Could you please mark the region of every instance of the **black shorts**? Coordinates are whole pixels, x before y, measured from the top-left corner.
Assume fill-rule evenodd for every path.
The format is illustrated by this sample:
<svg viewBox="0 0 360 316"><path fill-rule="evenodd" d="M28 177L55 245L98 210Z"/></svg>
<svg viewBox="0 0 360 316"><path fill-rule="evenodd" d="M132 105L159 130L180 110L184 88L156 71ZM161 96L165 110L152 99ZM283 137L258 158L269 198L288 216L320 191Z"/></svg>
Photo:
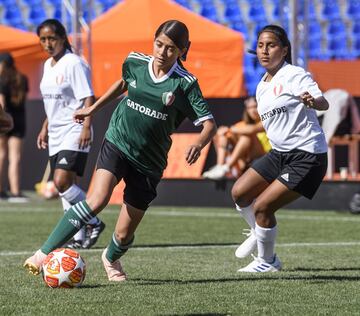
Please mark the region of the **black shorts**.
<svg viewBox="0 0 360 316"><path fill-rule="evenodd" d="M13 124L14 122L13 129L9 131L6 135L9 137L13 136L14 137L21 138L21 139L25 137L26 125L25 113L19 112L21 113L10 113L13 119Z"/></svg>
<svg viewBox="0 0 360 316"><path fill-rule="evenodd" d="M141 210L146 210L157 195L156 187L160 181L160 178L156 178L145 175L134 167L123 153L113 144L104 138L97 161L96 169L104 169L112 173L116 177L119 183L123 179L126 185L124 191L124 201L130 205Z"/></svg>
<svg viewBox="0 0 360 316"><path fill-rule="evenodd" d="M54 155L49 157L50 164L52 175L55 169L61 169L75 172L79 177L83 176L87 160L88 153L84 152L80 152L68 150L63 150Z"/></svg>
<svg viewBox="0 0 360 316"><path fill-rule="evenodd" d="M312 199L323 179L326 173L327 167L327 153L315 154L299 150L295 150L288 152L280 152L273 149L269 153L255 161L251 167L259 173L267 182L271 183L276 179L278 180L291 190L295 191L309 199Z"/></svg>

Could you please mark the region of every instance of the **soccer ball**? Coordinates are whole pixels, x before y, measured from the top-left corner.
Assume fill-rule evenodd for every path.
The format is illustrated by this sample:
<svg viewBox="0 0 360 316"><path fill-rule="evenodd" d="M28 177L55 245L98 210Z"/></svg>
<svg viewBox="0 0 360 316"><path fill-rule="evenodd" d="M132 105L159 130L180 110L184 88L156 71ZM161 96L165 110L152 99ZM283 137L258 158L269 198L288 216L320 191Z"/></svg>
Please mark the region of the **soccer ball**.
<svg viewBox="0 0 360 316"><path fill-rule="evenodd" d="M65 248L59 248L49 253L43 263L42 270L44 280L47 285L52 288L68 288L79 287L84 280L86 272L86 266L84 261L78 252L74 250Z"/></svg>

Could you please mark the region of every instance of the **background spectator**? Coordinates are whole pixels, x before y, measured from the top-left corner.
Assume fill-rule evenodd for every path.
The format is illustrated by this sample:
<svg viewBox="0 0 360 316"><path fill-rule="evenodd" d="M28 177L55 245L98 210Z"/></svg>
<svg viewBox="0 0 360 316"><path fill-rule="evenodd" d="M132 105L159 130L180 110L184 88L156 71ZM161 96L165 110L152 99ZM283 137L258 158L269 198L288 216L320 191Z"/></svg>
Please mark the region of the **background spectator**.
<svg viewBox="0 0 360 316"><path fill-rule="evenodd" d="M255 97L250 97L245 100L245 107L243 115L243 119L239 122L229 127L225 126L219 127L216 137L214 138L214 142L217 153L217 164L208 171L203 173L203 177L209 179L218 180L222 178L235 167L236 176L240 176L246 169L253 160L260 157L270 150L271 146L264 131L257 109L257 103Z"/></svg>
<svg viewBox="0 0 360 316"><path fill-rule="evenodd" d="M14 123L13 129L4 135L0 135L0 199L8 199L9 202L26 202L27 198L20 192L20 166L23 141L25 134L26 127L25 112L25 103L28 90L28 81L26 77L16 69L14 60L9 53L2 53L0 56L0 103L2 108L11 115ZM10 197L3 188L2 183L5 171L5 162L7 158L9 163L8 170L8 178L10 189Z"/></svg>

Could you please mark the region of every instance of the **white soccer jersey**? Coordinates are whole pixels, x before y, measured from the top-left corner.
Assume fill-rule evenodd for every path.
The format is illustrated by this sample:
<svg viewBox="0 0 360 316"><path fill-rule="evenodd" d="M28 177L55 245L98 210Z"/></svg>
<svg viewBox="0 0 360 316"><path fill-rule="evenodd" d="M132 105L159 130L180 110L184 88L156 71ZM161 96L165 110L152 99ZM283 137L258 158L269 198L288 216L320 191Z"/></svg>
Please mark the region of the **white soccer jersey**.
<svg viewBox="0 0 360 316"><path fill-rule="evenodd" d="M49 151L49 155L52 156L62 150L68 150L85 152L89 152L90 147L83 149L79 149L79 139L83 126L73 121L73 113L84 106L83 99L93 95L90 71L89 67L83 59L67 50L65 55L52 67L51 62L52 58L47 59L44 65L44 70L42 79L40 84L40 88L48 121Z"/></svg>
<svg viewBox="0 0 360 316"><path fill-rule="evenodd" d="M307 108L301 101L300 95L307 91L315 98L323 96L316 82L312 79L311 75L302 68L285 63L281 69L275 75L270 82L264 82L266 74L257 86L256 97L258 104L258 111L267 134L273 149L283 152L290 151L296 149L303 150L312 153L322 153L327 152L327 144L324 135L317 118L315 110Z"/></svg>

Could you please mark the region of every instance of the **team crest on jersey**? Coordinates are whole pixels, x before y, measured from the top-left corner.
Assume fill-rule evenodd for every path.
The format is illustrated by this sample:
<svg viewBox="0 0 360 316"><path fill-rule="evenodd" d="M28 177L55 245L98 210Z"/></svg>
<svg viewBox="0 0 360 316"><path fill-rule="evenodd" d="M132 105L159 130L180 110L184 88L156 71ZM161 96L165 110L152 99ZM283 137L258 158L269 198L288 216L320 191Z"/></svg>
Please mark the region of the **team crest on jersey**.
<svg viewBox="0 0 360 316"><path fill-rule="evenodd" d="M60 74L56 76L56 83L57 85L61 85L62 84L64 80L64 76L61 74Z"/></svg>
<svg viewBox="0 0 360 316"><path fill-rule="evenodd" d="M276 83L274 86L274 87L273 91L275 96L277 96L281 95L282 91L283 91L283 87L280 83Z"/></svg>
<svg viewBox="0 0 360 316"><path fill-rule="evenodd" d="M169 91L170 92L164 92L162 95L162 101L165 106L169 106L172 105L175 99L175 96L173 92Z"/></svg>

